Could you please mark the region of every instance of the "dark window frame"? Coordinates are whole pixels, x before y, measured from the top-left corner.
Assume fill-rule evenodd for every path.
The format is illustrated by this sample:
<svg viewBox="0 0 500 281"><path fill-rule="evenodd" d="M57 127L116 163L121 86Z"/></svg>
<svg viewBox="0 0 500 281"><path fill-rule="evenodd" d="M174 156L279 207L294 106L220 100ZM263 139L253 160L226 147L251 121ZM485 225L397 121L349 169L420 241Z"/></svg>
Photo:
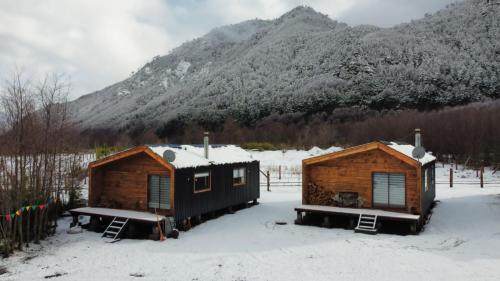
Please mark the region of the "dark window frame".
<svg viewBox="0 0 500 281"><path fill-rule="evenodd" d="M172 201L171 203L172 195L172 186L171 177L168 175L164 173L148 173L147 178L147 196L148 200L147 203L147 207L150 209L154 209L171 210L172 206ZM160 185L161 179L162 177L167 179L168 184L170 185L169 189L169 193L168 200L164 200L166 201L162 204L166 204L169 208L162 208L161 205L162 205L161 198ZM151 202L151 178L154 177L158 177L158 195L159 201L157 202L153 202L153 204L157 204L156 208L150 206Z"/></svg>
<svg viewBox="0 0 500 281"><path fill-rule="evenodd" d="M406 173L402 172L389 172L385 171L383 172L375 171L377 172L372 172L372 207L388 209L404 209L406 208L408 203L407 200L407 178ZM403 175L404 181L404 205L400 205L392 204L390 202L390 194L391 190L390 177L391 174L396 175ZM388 179L388 193L387 204L377 203L375 203L375 199L373 194L374 192L374 180L375 174L383 174L387 175Z"/></svg>
<svg viewBox="0 0 500 281"><path fill-rule="evenodd" d="M211 172L209 171L205 171L207 172L195 172L193 176L193 193L201 193L211 191ZM197 178L206 178L208 177L208 187L206 187L202 189L198 189L196 188ZM198 176L202 174L208 174L208 176L200 176Z"/></svg>
<svg viewBox="0 0 500 281"><path fill-rule="evenodd" d="M233 186L242 187L240 186L245 186L247 182L246 180L247 178L247 171L246 167L236 167L238 168L233 168L232 179ZM239 170L243 170L243 176L235 177L235 172L236 170L241 171ZM235 182L235 179L244 179L240 182Z"/></svg>

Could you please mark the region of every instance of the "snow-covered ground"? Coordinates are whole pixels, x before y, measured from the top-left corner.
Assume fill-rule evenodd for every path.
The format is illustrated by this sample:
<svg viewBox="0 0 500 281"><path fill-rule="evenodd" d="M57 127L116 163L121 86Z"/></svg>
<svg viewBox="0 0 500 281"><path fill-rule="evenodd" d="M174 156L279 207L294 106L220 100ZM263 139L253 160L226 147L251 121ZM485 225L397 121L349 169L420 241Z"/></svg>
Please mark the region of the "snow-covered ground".
<svg viewBox="0 0 500 281"><path fill-rule="evenodd" d="M488 184L481 190L475 172L459 169L455 175L455 180L471 183L455 185L451 190L446 183L449 177L449 166L437 166L438 183L436 199L440 201L434 210L433 216L423 232L415 236L402 236L385 234L371 235L357 234L350 230L293 225L295 215L293 208L300 203L300 187L273 187L271 192L262 191L259 205L203 223L187 232L182 232L179 239L168 239L163 242L144 240L123 240L117 243L105 243L98 233L85 231L68 235L69 219L61 220L57 235L43 242L40 247L33 246L25 252L19 252L9 259L0 260L9 272L0 276L0 280L40 280L47 276L59 275L51 280L291 280L500 280L500 171L493 175L490 169L485 172L486 182L499 182L495 185ZM303 152L290 152L288 157L272 163L274 152L261 152L262 167L278 165L301 167L298 154L308 155ZM276 225L275 221L286 221L288 225Z"/></svg>

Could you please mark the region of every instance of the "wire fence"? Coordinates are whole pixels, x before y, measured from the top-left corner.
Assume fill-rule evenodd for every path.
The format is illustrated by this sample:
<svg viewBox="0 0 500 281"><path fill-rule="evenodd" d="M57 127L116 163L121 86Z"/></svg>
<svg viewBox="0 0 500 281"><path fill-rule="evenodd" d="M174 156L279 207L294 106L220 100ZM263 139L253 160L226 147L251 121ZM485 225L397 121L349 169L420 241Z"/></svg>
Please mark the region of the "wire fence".
<svg viewBox="0 0 500 281"><path fill-rule="evenodd" d="M274 188L300 188L302 185L302 174L299 172L282 172L280 176L277 172L271 173L261 171L260 186L264 189L268 187L272 190ZM466 186L464 185L475 186L481 189L481 178L458 178L453 180L452 186ZM483 187L496 188L500 188L500 178L492 178L483 180L482 185ZM436 180L436 185L445 185L450 186L450 182L448 178L440 178Z"/></svg>

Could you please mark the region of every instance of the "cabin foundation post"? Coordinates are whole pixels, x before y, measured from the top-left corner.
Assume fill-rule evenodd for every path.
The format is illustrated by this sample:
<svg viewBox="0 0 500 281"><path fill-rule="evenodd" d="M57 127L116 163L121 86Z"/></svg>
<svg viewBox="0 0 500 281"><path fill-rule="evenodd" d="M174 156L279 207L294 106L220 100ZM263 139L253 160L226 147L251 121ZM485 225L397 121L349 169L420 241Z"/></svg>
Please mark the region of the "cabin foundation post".
<svg viewBox="0 0 500 281"><path fill-rule="evenodd" d="M254 199L253 201L253 205L258 205L259 204L257 199Z"/></svg>
<svg viewBox="0 0 500 281"><path fill-rule="evenodd" d="M78 215L73 215L72 218L72 224L71 222L70 227L72 227L77 226L79 221L78 219Z"/></svg>
<svg viewBox="0 0 500 281"><path fill-rule="evenodd" d="M213 211L209 213L211 214L210 215L211 219L214 219L216 217L216 213Z"/></svg>
<svg viewBox="0 0 500 281"><path fill-rule="evenodd" d="M297 211L297 217L295 221L295 225L296 224L300 225L303 224L303 216L301 211Z"/></svg>
<svg viewBox="0 0 500 281"><path fill-rule="evenodd" d="M327 228L331 228L332 227L331 220L330 216L324 216L323 218L323 222L322 226Z"/></svg>
<svg viewBox="0 0 500 281"><path fill-rule="evenodd" d="M414 222L410 224L410 234L415 235L417 234L417 224L418 223Z"/></svg>
<svg viewBox="0 0 500 281"><path fill-rule="evenodd" d="M230 214L234 214L234 211L232 206L231 206L229 207L228 208L228 213Z"/></svg>
<svg viewBox="0 0 500 281"><path fill-rule="evenodd" d="M349 221L349 229L353 229L355 228L357 224L356 223L356 219L354 218L350 218Z"/></svg>

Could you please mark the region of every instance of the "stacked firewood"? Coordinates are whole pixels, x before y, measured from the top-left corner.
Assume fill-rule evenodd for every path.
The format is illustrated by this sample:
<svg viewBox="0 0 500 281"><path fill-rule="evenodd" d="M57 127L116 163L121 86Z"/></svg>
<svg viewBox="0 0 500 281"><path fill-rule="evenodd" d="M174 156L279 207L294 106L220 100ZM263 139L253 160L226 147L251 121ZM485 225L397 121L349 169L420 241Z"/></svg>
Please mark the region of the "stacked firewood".
<svg viewBox="0 0 500 281"><path fill-rule="evenodd" d="M318 205L329 206L334 206L335 204L334 198L335 194L335 193L327 190L323 187L315 184L316 183L309 183L308 188L308 204Z"/></svg>

